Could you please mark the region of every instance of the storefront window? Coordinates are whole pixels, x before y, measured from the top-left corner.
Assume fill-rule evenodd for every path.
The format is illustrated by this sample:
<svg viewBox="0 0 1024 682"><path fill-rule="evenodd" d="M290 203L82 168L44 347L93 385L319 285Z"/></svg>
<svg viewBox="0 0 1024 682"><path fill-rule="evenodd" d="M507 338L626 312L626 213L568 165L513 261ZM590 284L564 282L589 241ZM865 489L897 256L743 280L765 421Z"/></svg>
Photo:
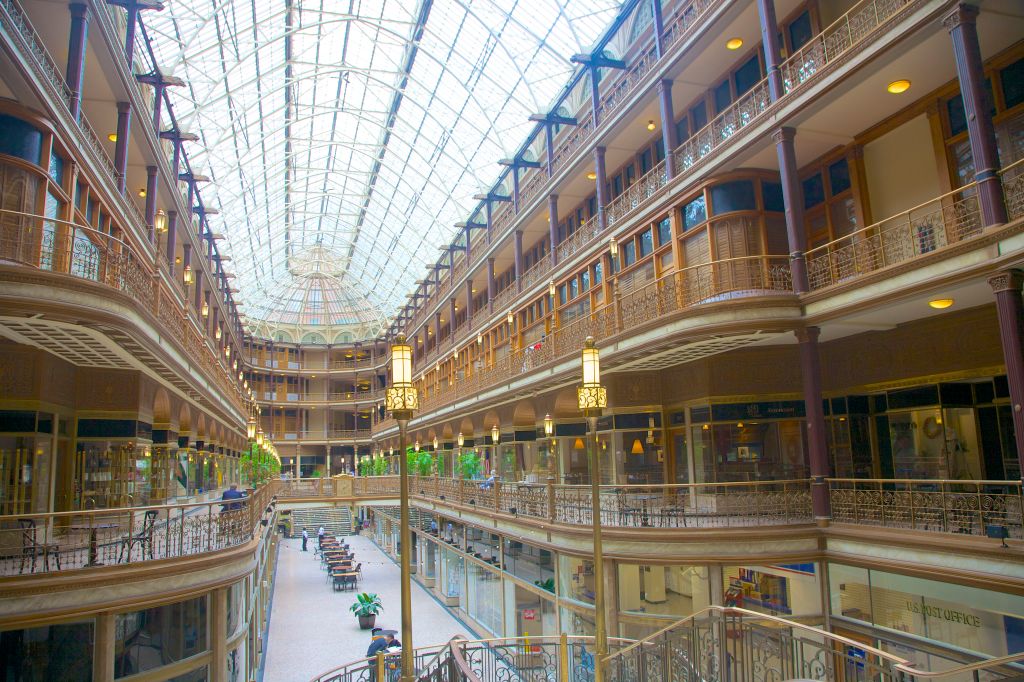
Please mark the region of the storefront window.
<svg viewBox="0 0 1024 682"><path fill-rule="evenodd" d="M950 645L994 657L1024 652L1024 597L988 590L867 569L860 569L830 564L830 604L833 614L861 621L933 642Z"/></svg>
<svg viewBox="0 0 1024 682"><path fill-rule="evenodd" d="M467 578L466 611L475 620L493 634L502 635L502 607L503 601L500 574L477 563L470 561L467 567Z"/></svg>
<svg viewBox="0 0 1024 682"><path fill-rule="evenodd" d="M519 578L554 593L554 555L549 551L516 540L506 539L504 543L504 554L505 570Z"/></svg>
<svg viewBox="0 0 1024 682"><path fill-rule="evenodd" d="M80 507L85 509L122 507L148 504L150 496L150 464L151 454L150 445L136 442L98 441L80 441L78 456L78 480L82 484Z"/></svg>
<svg viewBox="0 0 1024 682"><path fill-rule="evenodd" d="M895 478L978 480L983 479L974 412L971 408L929 408L902 412L889 412L889 434L892 450L892 466Z"/></svg>
<svg viewBox="0 0 1024 682"><path fill-rule="evenodd" d="M453 551L448 549L441 549L441 568L443 573L441 585L441 592L446 597L458 598L462 595L464 579L464 559Z"/></svg>
<svg viewBox="0 0 1024 682"><path fill-rule="evenodd" d="M0 667L6 679L24 682L48 682L52 680L92 680L94 624L90 621L38 627L0 632Z"/></svg>
<svg viewBox="0 0 1024 682"><path fill-rule="evenodd" d="M558 594L562 597L587 604L593 605L595 596L594 589L594 565L593 560L569 556L559 555L559 585Z"/></svg>
<svg viewBox="0 0 1024 682"><path fill-rule="evenodd" d="M243 638L237 647L228 653L227 668L227 678L228 682L245 682L246 678L246 640Z"/></svg>
<svg viewBox="0 0 1024 682"><path fill-rule="evenodd" d="M716 482L771 480L787 480L807 477L807 471L804 461L804 447L801 422L795 420L782 422L766 421L743 421L727 424L714 424L712 430Z"/></svg>
<svg viewBox="0 0 1024 682"><path fill-rule="evenodd" d="M207 626L207 600L205 596L196 599L157 607L141 611L117 614L115 626L115 677L119 678L166 665L206 651L208 647Z"/></svg>
<svg viewBox="0 0 1024 682"><path fill-rule="evenodd" d="M557 636L556 608L553 599L548 599L508 580L505 584L505 611L506 615L505 636L530 637Z"/></svg>
<svg viewBox="0 0 1024 682"><path fill-rule="evenodd" d="M237 632L244 623L246 618L244 593L245 589L245 581L232 584L227 591L227 604L226 637L230 638Z"/></svg>
<svg viewBox="0 0 1024 682"><path fill-rule="evenodd" d="M821 615L821 592L818 567L816 563L801 563L758 566L736 566L723 568L724 600L725 606L735 606L782 617L815 617Z"/></svg>
<svg viewBox="0 0 1024 682"><path fill-rule="evenodd" d="M630 564L618 564L618 600L619 611L670 617L680 619L710 606L707 566L669 566Z"/></svg>

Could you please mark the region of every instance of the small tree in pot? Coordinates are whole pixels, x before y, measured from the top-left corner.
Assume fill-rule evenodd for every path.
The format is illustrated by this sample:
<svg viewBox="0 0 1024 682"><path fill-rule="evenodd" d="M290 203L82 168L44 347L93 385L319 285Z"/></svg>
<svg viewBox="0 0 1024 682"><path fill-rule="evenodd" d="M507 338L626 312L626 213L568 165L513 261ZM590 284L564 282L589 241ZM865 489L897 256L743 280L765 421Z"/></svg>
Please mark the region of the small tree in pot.
<svg viewBox="0 0 1024 682"><path fill-rule="evenodd" d="M357 601L350 606L350 610L356 615L361 629L366 630L374 627L376 615L383 610L382 602L376 593L360 593L356 595Z"/></svg>

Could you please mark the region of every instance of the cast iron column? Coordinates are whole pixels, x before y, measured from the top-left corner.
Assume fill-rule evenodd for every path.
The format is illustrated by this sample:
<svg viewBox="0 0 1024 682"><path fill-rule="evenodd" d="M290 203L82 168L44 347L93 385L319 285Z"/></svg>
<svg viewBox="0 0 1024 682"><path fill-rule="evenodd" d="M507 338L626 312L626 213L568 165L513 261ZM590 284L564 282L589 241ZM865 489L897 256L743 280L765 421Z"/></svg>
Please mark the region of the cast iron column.
<svg viewBox="0 0 1024 682"><path fill-rule="evenodd" d="M173 276L174 272L176 244L176 231L177 213L173 211L168 211L168 218L167 223L168 227L167 236L167 252L166 256L168 263L169 273Z"/></svg>
<svg viewBox="0 0 1024 682"><path fill-rule="evenodd" d="M595 165L595 176L598 217L599 225L602 232L607 228L607 217L605 211L607 200L605 192L606 181L605 158L605 147L596 147L594 151Z"/></svg>
<svg viewBox="0 0 1024 682"><path fill-rule="evenodd" d="M959 4L943 21L952 38L958 77L967 124L969 138L984 226L1000 224L1007 222L1007 214L998 173L999 163L994 128L987 95L984 88L983 64L976 26L978 7L967 4Z"/></svg>
<svg viewBox="0 0 1024 682"><path fill-rule="evenodd" d="M117 177L119 191L124 195L126 188L127 148L130 136L131 118L131 107L129 102L117 102L117 109L118 113L117 122L114 165Z"/></svg>
<svg viewBox="0 0 1024 682"><path fill-rule="evenodd" d="M589 73L591 85L591 99L592 109L593 129L596 131L599 125L600 120L599 116L600 112L599 79L598 67L589 64Z"/></svg>
<svg viewBox="0 0 1024 682"><path fill-rule="evenodd" d="M523 243L522 245L523 234L521 230L516 230L514 234L514 259L515 275L517 291L522 291L523 260Z"/></svg>
<svg viewBox="0 0 1024 682"><path fill-rule="evenodd" d="M831 517L830 504L826 479L830 475L825 428L821 382L821 370L818 343L820 331L818 327L811 326L794 331L798 340L804 401L806 415L811 479L812 510L814 518L819 525L825 525Z"/></svg>
<svg viewBox="0 0 1024 682"><path fill-rule="evenodd" d="M494 258L490 256L487 260L487 277L488 307L489 313L493 313L493 304L495 293L494 268Z"/></svg>
<svg viewBox="0 0 1024 682"><path fill-rule="evenodd" d="M148 238L151 243L155 241L156 237L154 227L156 210L157 190L157 167L153 166L147 166L146 200L145 209L145 218L148 229Z"/></svg>
<svg viewBox="0 0 1024 682"><path fill-rule="evenodd" d="M471 248L472 228L468 225L464 228L465 234L465 260L468 271L471 260Z"/></svg>
<svg viewBox="0 0 1024 682"><path fill-rule="evenodd" d="M659 60L664 54L664 27L661 0L650 0L652 9L652 28L654 35L656 54Z"/></svg>
<svg viewBox="0 0 1024 682"><path fill-rule="evenodd" d="M557 264L558 230L558 194L550 194L548 197L548 209L550 252L550 259L553 266Z"/></svg>
<svg viewBox="0 0 1024 682"><path fill-rule="evenodd" d="M554 134L553 125L549 122L545 122L545 139L546 161L546 170L548 177L553 177L553 168L554 146L553 142Z"/></svg>
<svg viewBox="0 0 1024 682"><path fill-rule="evenodd" d="M467 329L472 326L473 307L474 305L473 294L472 279L467 278L465 285L465 289L467 298L466 311L466 315Z"/></svg>
<svg viewBox="0 0 1024 682"><path fill-rule="evenodd" d="M779 37L779 31L774 4L774 0L757 0L763 49L769 82L769 94L772 102L778 100L783 94L783 85L779 66L780 60Z"/></svg>
<svg viewBox="0 0 1024 682"><path fill-rule="evenodd" d="M514 214L518 214L520 207L520 191L519 172L519 168L516 164L511 167L511 171L513 182L513 193L512 197Z"/></svg>
<svg viewBox="0 0 1024 682"><path fill-rule="evenodd" d="M668 79L663 79L658 82L657 87L662 128L663 145L665 150L665 170L667 179L671 180L674 176L674 164L673 153L678 143L674 118L674 108L672 100L672 81ZM657 5L660 0L651 0Z"/></svg>
<svg viewBox="0 0 1024 682"><path fill-rule="evenodd" d="M69 35L68 57L66 72L66 83L69 90L69 96L68 107L73 118L78 119L80 112L85 59L87 46L88 24L88 6L83 3L74 3L70 5L71 21Z"/></svg>
<svg viewBox="0 0 1024 682"><path fill-rule="evenodd" d="M803 200L795 154L794 144L795 128L784 127L772 134L776 142L785 210L786 225L793 285L796 293L806 293L809 289L805 259L806 239L803 215Z"/></svg>
<svg viewBox="0 0 1024 682"><path fill-rule="evenodd" d="M1009 385L1014 433L1017 456L1021 471L1024 476L1024 344L1024 303L1022 303L1022 285L1024 285L1024 270L1008 270L1000 273L988 280L995 294L1001 340Z"/></svg>
<svg viewBox="0 0 1024 682"><path fill-rule="evenodd" d="M132 71L134 46L136 38L137 24L139 12L139 5L135 2L128 2L124 5L126 12L126 25L125 48L126 62L130 73Z"/></svg>

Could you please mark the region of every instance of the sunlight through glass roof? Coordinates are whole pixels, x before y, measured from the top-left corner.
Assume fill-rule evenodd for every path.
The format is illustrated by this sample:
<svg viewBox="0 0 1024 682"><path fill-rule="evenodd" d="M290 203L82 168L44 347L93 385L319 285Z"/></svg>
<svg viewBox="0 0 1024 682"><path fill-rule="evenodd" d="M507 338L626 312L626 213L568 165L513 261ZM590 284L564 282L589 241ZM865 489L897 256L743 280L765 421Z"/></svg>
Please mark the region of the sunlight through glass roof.
<svg viewBox="0 0 1024 682"><path fill-rule="evenodd" d="M512 155L532 129L528 115L547 110L572 73L571 54L585 52L617 14L617 0L347 0L169 0L164 11L146 15L147 30L162 70L185 79L189 86L173 91L175 111L182 128L200 135L200 149L189 150L193 166L213 180L204 190L204 201L221 212L209 219L214 230L226 236L223 251L231 257L250 330L262 335L279 325L335 327L325 337L354 324L357 337L378 336L419 277L478 203L471 197L487 190L498 178L497 160ZM305 309L316 300L317 314Z"/></svg>

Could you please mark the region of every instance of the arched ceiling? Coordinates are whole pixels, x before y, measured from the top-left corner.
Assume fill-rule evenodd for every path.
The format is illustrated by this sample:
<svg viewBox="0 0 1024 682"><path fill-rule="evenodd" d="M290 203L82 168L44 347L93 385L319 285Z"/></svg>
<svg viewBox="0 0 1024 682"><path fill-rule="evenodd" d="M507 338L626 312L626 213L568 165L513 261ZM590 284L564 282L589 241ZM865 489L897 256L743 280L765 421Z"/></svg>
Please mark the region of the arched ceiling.
<svg viewBox="0 0 1024 682"><path fill-rule="evenodd" d="M471 197L487 190L498 177L497 160L512 155L532 128L528 115L547 110L572 73L569 56L586 51L618 13L619 0L168 0L165 10L146 14L146 29L162 72L184 78L188 87L172 89L173 106L181 129L200 135L199 149L190 148L191 167L212 179L203 189L204 202L220 211L208 217L212 228L227 238L220 250L231 258L244 313L254 328L261 321L285 324L296 315L296 300L309 301L308 291L336 286L341 294L328 299L351 302L357 317L388 320L438 253L455 235L454 223L466 219L477 203ZM323 315L321 325L342 328L353 315Z"/></svg>

